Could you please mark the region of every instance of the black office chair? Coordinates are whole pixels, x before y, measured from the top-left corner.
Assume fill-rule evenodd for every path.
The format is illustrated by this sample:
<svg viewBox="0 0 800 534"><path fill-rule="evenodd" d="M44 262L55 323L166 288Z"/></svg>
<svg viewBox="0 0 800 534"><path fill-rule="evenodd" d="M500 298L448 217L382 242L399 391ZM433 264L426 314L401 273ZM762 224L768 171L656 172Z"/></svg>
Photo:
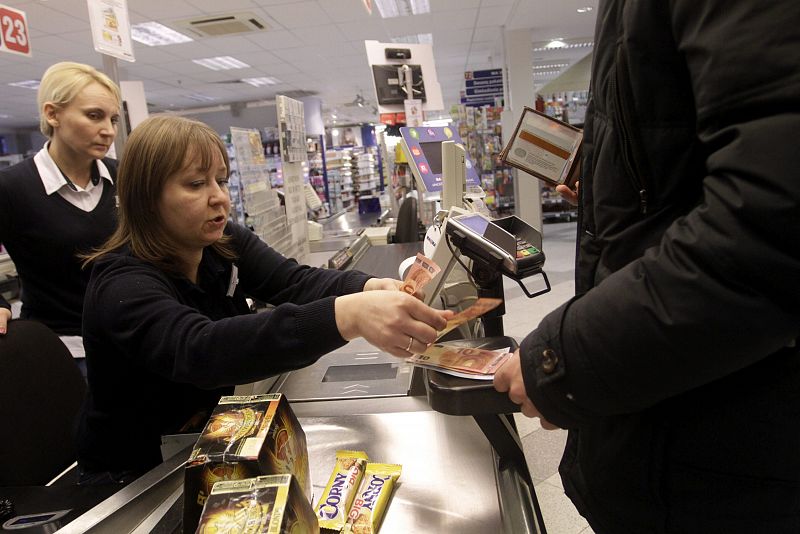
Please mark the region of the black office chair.
<svg viewBox="0 0 800 534"><path fill-rule="evenodd" d="M25 320L9 321L7 334L0 337L0 424L2 431L0 442L0 486L25 486L44 485L70 466L76 459L73 435L73 426L85 395L86 385L68 349L51 329L38 322Z"/></svg>
<svg viewBox="0 0 800 534"><path fill-rule="evenodd" d="M419 237L417 207L417 200L410 196L405 198L400 206L396 226L394 243L409 243L419 241Z"/></svg>

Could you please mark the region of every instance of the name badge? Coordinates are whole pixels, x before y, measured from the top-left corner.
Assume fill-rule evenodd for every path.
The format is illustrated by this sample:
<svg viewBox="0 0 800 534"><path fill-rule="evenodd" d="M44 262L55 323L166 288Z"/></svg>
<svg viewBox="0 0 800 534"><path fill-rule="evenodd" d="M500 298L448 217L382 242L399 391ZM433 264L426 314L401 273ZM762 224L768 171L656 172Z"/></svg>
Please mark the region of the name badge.
<svg viewBox="0 0 800 534"><path fill-rule="evenodd" d="M238 268L234 263L232 266L230 280L228 285L228 289L226 293L226 297L232 297L239 282L238 277Z"/></svg>

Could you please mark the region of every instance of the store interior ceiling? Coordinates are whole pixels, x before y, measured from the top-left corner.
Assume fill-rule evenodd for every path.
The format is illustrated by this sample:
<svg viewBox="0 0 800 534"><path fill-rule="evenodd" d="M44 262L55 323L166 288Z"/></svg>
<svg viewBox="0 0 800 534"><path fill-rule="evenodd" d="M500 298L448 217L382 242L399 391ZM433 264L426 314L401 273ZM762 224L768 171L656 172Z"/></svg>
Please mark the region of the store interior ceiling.
<svg viewBox="0 0 800 534"><path fill-rule="evenodd" d="M366 59L364 40L387 42L432 42L437 74L445 105L440 118L447 117L450 105L458 103L466 71L504 67L504 31L530 30L533 61L531 68L532 83L539 86L551 80L590 53L598 0L223 0L127 0L131 25L154 21L187 35L187 22L234 15L255 18L262 27L240 33L200 36L190 34L192 41L152 47L134 41L135 62L117 61L120 80L142 80L149 112L221 109L247 102L271 102L278 93L296 97L315 96L322 100L325 123L378 122L371 71ZM93 49L86 0L0 0L2 4L26 12L32 57L0 53L0 128L36 128L38 121L35 90L8 84L39 79L48 66L59 61L78 61L103 69L103 57ZM215 71L191 61L229 55L248 67ZM418 14L385 18L377 5L394 4ZM241 80L269 77L274 84L255 86ZM558 38L567 46L547 48L547 44ZM351 105L357 99L363 99L365 106Z"/></svg>

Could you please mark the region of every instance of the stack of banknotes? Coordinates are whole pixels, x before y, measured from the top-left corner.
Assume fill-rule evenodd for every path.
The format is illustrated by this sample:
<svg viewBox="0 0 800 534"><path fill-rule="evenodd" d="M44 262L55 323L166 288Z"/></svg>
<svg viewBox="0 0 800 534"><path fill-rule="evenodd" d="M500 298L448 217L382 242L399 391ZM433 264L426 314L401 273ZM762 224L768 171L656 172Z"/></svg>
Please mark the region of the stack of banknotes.
<svg viewBox="0 0 800 534"><path fill-rule="evenodd" d="M465 347L437 342L427 347L425 352L413 356L406 361L415 365L460 377L481 380L491 380L496 370L510 357L509 348L498 350L489 350ZM434 277L440 272L440 268L431 260L418 253L400 289L410 294L417 294ZM491 298L479 298L468 308L458 313L451 318L444 329L438 333L438 339L460 325L478 317L498 306L503 300Z"/></svg>

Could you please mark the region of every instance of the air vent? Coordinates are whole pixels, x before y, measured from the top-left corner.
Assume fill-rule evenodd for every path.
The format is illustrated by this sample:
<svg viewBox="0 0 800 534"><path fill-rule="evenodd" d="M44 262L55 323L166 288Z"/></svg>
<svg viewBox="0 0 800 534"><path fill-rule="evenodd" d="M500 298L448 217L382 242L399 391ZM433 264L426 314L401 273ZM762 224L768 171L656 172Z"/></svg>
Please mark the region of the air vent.
<svg viewBox="0 0 800 534"><path fill-rule="evenodd" d="M270 26L250 12L243 13L224 14L200 18L172 22L171 24L197 38L225 36L268 30Z"/></svg>

